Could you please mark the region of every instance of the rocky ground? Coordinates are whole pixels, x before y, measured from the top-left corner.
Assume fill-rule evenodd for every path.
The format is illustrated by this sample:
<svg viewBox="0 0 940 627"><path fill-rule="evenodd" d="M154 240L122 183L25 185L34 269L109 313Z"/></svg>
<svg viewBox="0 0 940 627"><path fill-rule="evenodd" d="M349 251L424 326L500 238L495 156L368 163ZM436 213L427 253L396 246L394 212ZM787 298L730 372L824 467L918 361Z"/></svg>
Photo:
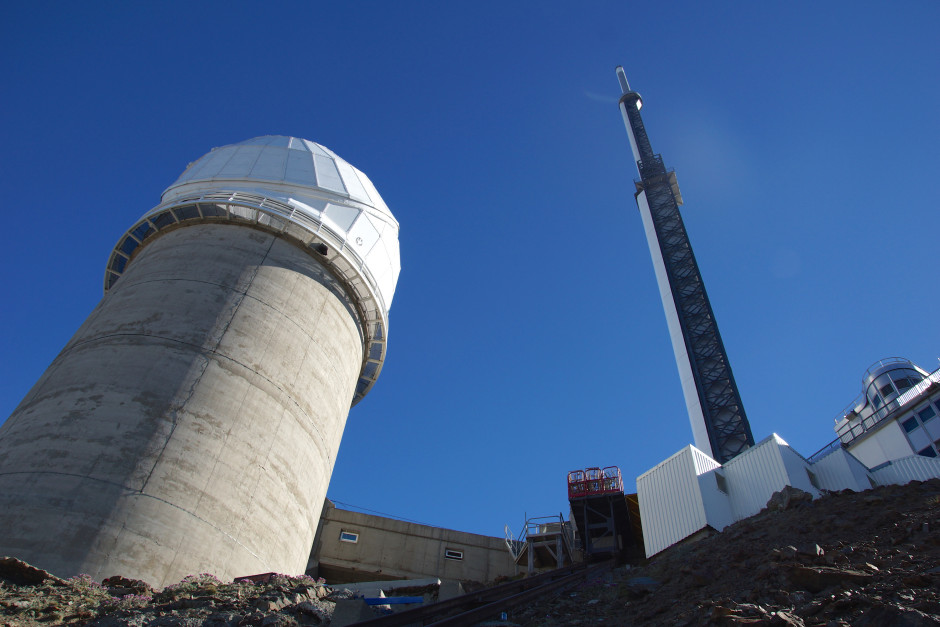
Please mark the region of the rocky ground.
<svg viewBox="0 0 940 627"><path fill-rule="evenodd" d="M291 577L275 575L262 582L246 581L225 584L209 574L190 576L177 584L156 592L144 582L114 577L99 584L86 575L63 580L12 558L1 558L0 563L0 624L4 627L32 627L56 625L84 625L101 627L202 626L230 627L251 625L280 627L329 624L337 601L351 597L349 591L336 591L308 577Z"/></svg>
<svg viewBox="0 0 940 627"><path fill-rule="evenodd" d="M885 626L912 627L940 625L940 479L901 486L882 487L860 493L845 491L814 500L797 490L777 494L762 513L733 525L721 533L688 545L671 548L640 567L624 567L515 614L512 621L527 626L570 625L732 625L752 623L791 626Z"/></svg>
<svg viewBox="0 0 940 627"><path fill-rule="evenodd" d="M730 625L756 623L796 626L886 626L915 627L940 624L940 480L874 489L863 493L841 492L812 501L805 494L793 490L776 494L765 511L698 542L669 549L643 566L625 566L510 615L511 623L528 626L561 625ZM8 557L0 561L0 626L84 625L101 627L214 626L219 627L329 625L335 609L352 595L347 591L335 590L308 577L275 576L260 582L222 583L210 575L197 575L157 592L144 583L115 577L99 584L84 576L63 580Z"/></svg>

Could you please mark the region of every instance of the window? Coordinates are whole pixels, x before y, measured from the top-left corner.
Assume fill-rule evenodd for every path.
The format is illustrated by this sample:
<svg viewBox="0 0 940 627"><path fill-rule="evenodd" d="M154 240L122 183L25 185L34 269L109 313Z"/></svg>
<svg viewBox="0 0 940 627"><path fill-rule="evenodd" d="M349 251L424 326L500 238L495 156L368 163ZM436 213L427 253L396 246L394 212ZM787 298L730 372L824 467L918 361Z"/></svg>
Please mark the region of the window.
<svg viewBox="0 0 940 627"><path fill-rule="evenodd" d="M448 549L446 549L444 555L445 559L458 560L463 560L463 551Z"/></svg>
<svg viewBox="0 0 940 627"><path fill-rule="evenodd" d="M340 532L340 542L358 543L359 534L355 532L345 531L346 530Z"/></svg>
<svg viewBox="0 0 940 627"><path fill-rule="evenodd" d="M894 381L899 393L903 392L908 389L914 386L915 384L911 379L906 377L902 377Z"/></svg>
<svg viewBox="0 0 940 627"><path fill-rule="evenodd" d="M915 417L911 417L903 422L902 425L905 431L905 432L909 433L916 429L919 425Z"/></svg>
<svg viewBox="0 0 940 627"><path fill-rule="evenodd" d="M936 417L936 414L933 409L929 404L924 410L918 412L918 417L919 415L921 421L925 423L932 418Z"/></svg>
<svg viewBox="0 0 940 627"><path fill-rule="evenodd" d="M890 382L880 388L880 392L883 397L887 397L894 393L894 390Z"/></svg>
<svg viewBox="0 0 940 627"><path fill-rule="evenodd" d="M728 494L727 480L724 475L716 471L715 476L718 489L723 493Z"/></svg>
<svg viewBox="0 0 940 627"><path fill-rule="evenodd" d="M937 457L937 452L931 447L929 446L918 452L918 455L929 457Z"/></svg>

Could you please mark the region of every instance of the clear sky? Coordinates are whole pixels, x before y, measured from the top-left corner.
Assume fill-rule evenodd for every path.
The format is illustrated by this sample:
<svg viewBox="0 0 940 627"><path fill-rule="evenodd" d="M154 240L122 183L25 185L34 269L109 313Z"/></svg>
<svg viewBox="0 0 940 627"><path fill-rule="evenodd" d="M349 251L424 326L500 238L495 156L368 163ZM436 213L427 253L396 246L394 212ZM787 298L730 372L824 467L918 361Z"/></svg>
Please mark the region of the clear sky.
<svg viewBox="0 0 940 627"><path fill-rule="evenodd" d="M526 515L567 513L565 473L587 466L620 465L628 482L692 440L651 262L632 192L636 174L618 106L617 64L644 98L643 116L654 148L676 171L685 202L682 211L756 439L776 432L807 457L833 438L833 419L861 390L861 374L880 357L904 356L933 371L940 355L937 179L940 172L940 2L542 2L8 2L0 4L0 205L3 215L0 327L0 419L7 417L100 299L105 262L116 241L188 165L212 148L264 134L292 134L322 143L368 174L401 223L402 271L390 317L390 350L381 378L369 396L351 411L328 495L337 501L426 523L499 536L507 522L518 532Z"/></svg>

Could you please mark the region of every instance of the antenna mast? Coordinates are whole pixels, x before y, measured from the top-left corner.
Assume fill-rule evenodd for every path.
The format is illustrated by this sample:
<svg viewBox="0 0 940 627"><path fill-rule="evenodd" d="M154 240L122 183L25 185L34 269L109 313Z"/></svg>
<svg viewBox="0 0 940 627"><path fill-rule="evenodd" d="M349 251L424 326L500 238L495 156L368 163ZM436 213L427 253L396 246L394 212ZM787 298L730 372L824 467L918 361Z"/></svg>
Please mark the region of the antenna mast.
<svg viewBox="0 0 940 627"><path fill-rule="evenodd" d="M723 464L755 444L731 369L679 209L682 201L674 171L665 168L661 155L654 153L640 115L642 97L631 89L622 67L618 66L616 71L623 94L619 102L640 179L635 197L644 225L670 333L696 446Z"/></svg>

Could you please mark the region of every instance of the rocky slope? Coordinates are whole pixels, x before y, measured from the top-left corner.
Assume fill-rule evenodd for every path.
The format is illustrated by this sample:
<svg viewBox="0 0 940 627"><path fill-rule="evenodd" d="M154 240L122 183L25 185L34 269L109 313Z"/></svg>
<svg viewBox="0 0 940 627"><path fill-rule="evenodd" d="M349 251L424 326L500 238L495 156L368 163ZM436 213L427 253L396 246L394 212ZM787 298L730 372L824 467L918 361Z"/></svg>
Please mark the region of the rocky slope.
<svg viewBox="0 0 940 627"><path fill-rule="evenodd" d="M874 489L863 493L842 492L811 501L805 494L792 490L776 495L765 511L718 534L691 544L671 548L642 566L624 567L514 613L511 622L528 626L557 625L730 625L740 624L892 626L913 627L940 624L940 480ZM11 558L0 559L0 626L92 625L100 627L217 626L267 625L282 627L329 624L336 606L351 595L306 577L274 576L263 582L222 583L210 575L196 575L158 592L143 583L115 577L99 585L86 576L63 580Z"/></svg>
<svg viewBox="0 0 940 627"><path fill-rule="evenodd" d="M915 626L940 625L940 480L879 488L860 493L845 491L814 500L796 489L777 494L762 513L733 525L721 533L689 545L670 548L642 567L621 567L604 577L517 613L512 620L523 625L713 625L760 624L823 626Z"/></svg>

